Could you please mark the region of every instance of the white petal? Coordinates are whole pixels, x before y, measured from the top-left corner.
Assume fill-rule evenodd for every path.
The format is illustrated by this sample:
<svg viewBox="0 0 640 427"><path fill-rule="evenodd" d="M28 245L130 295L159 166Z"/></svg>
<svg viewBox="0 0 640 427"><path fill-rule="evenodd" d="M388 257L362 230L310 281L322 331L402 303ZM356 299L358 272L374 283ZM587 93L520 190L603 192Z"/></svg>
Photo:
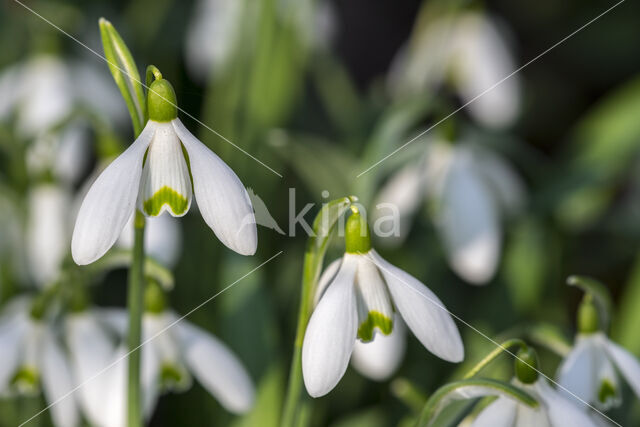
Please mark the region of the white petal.
<svg viewBox="0 0 640 427"><path fill-rule="evenodd" d="M0 394L7 389L11 380L17 369L20 362L20 344L26 331L26 320L13 316L5 316L3 312L2 324L0 327L0 347L3 351L0 351Z"/></svg>
<svg viewBox="0 0 640 427"><path fill-rule="evenodd" d="M329 284L332 282L336 275L342 262L342 257L333 261L326 267L321 276L318 282L315 295L314 296L314 308L319 301L326 290Z"/></svg>
<svg viewBox="0 0 640 427"><path fill-rule="evenodd" d="M425 195L425 172L423 163L410 163L389 179L380 192L376 199L376 208L373 212L372 221L378 234L385 237L381 242L385 244L400 244L406 237L410 229L413 216L423 200ZM397 209L399 215L398 222L390 220ZM393 227L399 227L395 231ZM388 216L389 220L384 220Z"/></svg>
<svg viewBox="0 0 640 427"><path fill-rule="evenodd" d="M98 259L114 244L134 210L141 176L144 153L156 130L152 121L148 124L134 143L105 169L92 185L83 202L79 211L72 238L72 253L74 261L80 265L88 264Z"/></svg>
<svg viewBox="0 0 640 427"><path fill-rule="evenodd" d="M394 316L393 309L388 290L377 267L369 257L363 256L359 256L355 279L356 295L358 314L358 339L365 341L370 341L376 334L381 333L386 335L390 334L393 327L393 320Z"/></svg>
<svg viewBox="0 0 640 427"><path fill-rule="evenodd" d="M311 317L305 333L302 351L302 368L305 385L308 392L312 397L318 397L326 394L333 389L345 373L353 349L357 334L357 316L354 281L356 272L358 255L345 254L342 264L337 275L320 300Z"/></svg>
<svg viewBox="0 0 640 427"><path fill-rule="evenodd" d="M500 255L501 239L501 232L498 220L499 219L493 199L473 166L469 153L459 150L447 176L442 196L442 205L438 214L437 224L439 228L450 263L455 272L467 281L473 284L484 284L492 278L496 271Z"/></svg>
<svg viewBox="0 0 640 427"><path fill-rule="evenodd" d="M625 349L608 339L606 339L606 349L621 373L637 396L640 397L640 364L637 358Z"/></svg>
<svg viewBox="0 0 640 427"><path fill-rule="evenodd" d="M128 313L126 309L118 308L96 308L93 310L98 320L121 337L126 336L128 325Z"/></svg>
<svg viewBox="0 0 640 427"><path fill-rule="evenodd" d="M32 189L29 195L29 217L27 231L27 253L30 269L37 284L43 286L56 279L63 259L67 254L69 242L68 216L70 201L69 194L60 187L53 185L40 185Z"/></svg>
<svg viewBox="0 0 640 427"><path fill-rule="evenodd" d="M54 404L49 408L54 425L61 427L73 427L79 424L79 416L76 397L73 393L69 394L73 389L72 374L65 355L50 331L43 336L43 347L41 367L42 373L42 382L44 395L48 404Z"/></svg>
<svg viewBox="0 0 640 427"><path fill-rule="evenodd" d="M457 328L450 314L435 294L414 277L384 260L374 249L367 253L378 267L387 283L394 304L404 320L414 334L426 348L440 358L453 362L460 362L464 356L464 348Z"/></svg>
<svg viewBox="0 0 640 427"><path fill-rule="evenodd" d="M594 402L597 395L597 386L595 380L596 356L594 353L597 349L594 345L593 340L588 337L578 337L575 346L567 356L560 366L557 377L560 385L583 400L590 402Z"/></svg>
<svg viewBox="0 0 640 427"><path fill-rule="evenodd" d="M174 119L172 123L176 132L186 149L189 155L194 190L199 209L205 221L214 232L221 242L231 249L243 255L251 255L255 253L257 246L257 232L255 219L251 203L246 190L233 170L186 129L179 119Z"/></svg>
<svg viewBox="0 0 640 427"><path fill-rule="evenodd" d="M588 406L575 398L571 399L567 398L550 387L546 382L546 380L540 379L533 385L538 395L546 407L547 413L553 427L596 427L596 423L592 419L587 413Z"/></svg>
<svg viewBox="0 0 640 427"><path fill-rule="evenodd" d="M76 385L84 384L76 393L85 415L91 423L99 426L104 416L104 389L109 377L106 372L101 373L113 360L115 349L115 345L92 314L85 312L68 316L67 321L66 337L73 364L73 369Z"/></svg>
<svg viewBox="0 0 640 427"><path fill-rule="evenodd" d="M126 427L127 395L127 377L128 365L126 356L127 352L124 346L120 346L114 353L112 363L118 361L115 365L101 375L104 376L103 403L104 409L103 416L98 425L101 427Z"/></svg>
<svg viewBox="0 0 640 427"><path fill-rule="evenodd" d="M471 427L509 427L513 426L516 418L516 412L517 404L516 402L504 397L500 397L480 412L473 422Z"/></svg>
<svg viewBox="0 0 640 427"><path fill-rule="evenodd" d="M228 410L235 413L244 413L250 410L254 402L255 392L253 384L247 372L238 358L227 347L211 334L182 319L176 326L179 334L182 338L184 349L184 359L198 381Z"/></svg>
<svg viewBox="0 0 640 427"><path fill-rule="evenodd" d="M368 378L378 381L383 381L389 378L397 370L404 356L406 345L406 327L400 316L396 314L394 317L393 329L390 335L376 334L372 342L365 343L356 339L351 360L352 366Z"/></svg>
<svg viewBox="0 0 640 427"><path fill-rule="evenodd" d="M192 195L191 182L187 165L178 136L170 123L159 123L154 123L156 131L149 147L143 170L138 201L138 209L148 216L158 216L166 211L176 218L185 215L190 207Z"/></svg>

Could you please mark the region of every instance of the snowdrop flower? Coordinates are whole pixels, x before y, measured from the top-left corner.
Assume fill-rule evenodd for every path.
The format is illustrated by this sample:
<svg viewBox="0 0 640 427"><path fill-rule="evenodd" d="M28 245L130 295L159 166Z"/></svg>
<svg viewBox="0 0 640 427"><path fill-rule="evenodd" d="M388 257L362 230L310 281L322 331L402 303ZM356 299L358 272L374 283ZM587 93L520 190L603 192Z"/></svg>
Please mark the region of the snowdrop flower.
<svg viewBox="0 0 640 427"><path fill-rule="evenodd" d="M598 318L596 309L588 293L579 308L578 322L580 331L576 337L574 347L564 360L559 368L558 375L558 380L561 385L581 399L593 405L602 410L607 410L622 403L617 371L622 375L636 395L640 398L640 363L630 352L613 342L602 332L598 330Z"/></svg>
<svg viewBox="0 0 640 427"><path fill-rule="evenodd" d="M385 242L401 243L410 231L410 221L425 198L435 205L434 222L441 239L451 268L466 281L473 284L485 284L495 275L500 257L502 240L501 215L517 212L524 203L524 184L509 164L496 154L477 146L465 143L452 145L445 142L429 141L424 159L410 163L389 179L376 198L374 214L374 226L378 235L386 237ZM389 207L394 215L387 216Z"/></svg>
<svg viewBox="0 0 640 427"><path fill-rule="evenodd" d="M599 425L592 416L585 411L584 404L579 402L575 398L569 398L552 388L544 378L540 378L537 371L537 357L532 349L519 351L515 364L516 377L512 383L528 393L538 401L539 407L533 408L525 405L516 400L501 396L481 411L472 423L472 427L514 426L514 427L535 426L564 427L595 427Z"/></svg>
<svg viewBox="0 0 640 427"><path fill-rule="evenodd" d="M44 322L40 313L36 314L36 310L29 299L19 299L8 304L0 321L0 349L0 395L15 392L26 394L37 394L41 388L47 403L57 402L50 409L54 425L64 427L72 427L80 425L79 410L74 396L71 395L59 401L64 396L73 388L71 373L67 358L51 326Z"/></svg>
<svg viewBox="0 0 640 427"><path fill-rule="evenodd" d="M504 31L493 18L483 13L473 12L466 12L458 15L448 15L417 28L408 47L403 50L393 64L389 79L390 86L395 93L402 96L434 89L444 83L451 83L464 104L469 103L467 109L474 119L488 127L503 127L513 122L520 110L520 82L517 74L506 79L516 68L513 57L503 35Z"/></svg>
<svg viewBox="0 0 640 427"><path fill-rule="evenodd" d="M371 248L368 226L355 207L346 224L346 252L335 272L331 281L326 286L309 321L303 342L302 357L302 368L305 385L310 395L314 397L325 395L335 387L346 371L356 340L371 342L377 334L390 335L397 326L394 322L394 313L398 313L423 345L438 357L457 363L463 359L464 349L457 327L439 299L425 286L409 274L388 263Z"/></svg>
<svg viewBox="0 0 640 427"><path fill-rule="evenodd" d="M40 184L31 189L28 196L28 214L26 244L27 248L27 258L30 272L38 286L42 287L50 284L58 277L63 259L67 254L70 237L70 227L68 216L71 196L63 187L52 184Z"/></svg>
<svg viewBox="0 0 640 427"><path fill-rule="evenodd" d="M178 118L175 93L170 83L162 78L153 82L148 93L148 104L149 120L136 141L101 173L88 192L80 208L72 237L72 257L78 265L89 264L101 257L115 242L136 208L148 216L157 216L167 211L173 216L183 216L189 209L192 197L192 185L199 209L205 221L223 243L240 254L250 255L256 252L257 234L252 206L246 191L236 174L216 155L190 133ZM188 164L183 151L183 146L188 156Z"/></svg>

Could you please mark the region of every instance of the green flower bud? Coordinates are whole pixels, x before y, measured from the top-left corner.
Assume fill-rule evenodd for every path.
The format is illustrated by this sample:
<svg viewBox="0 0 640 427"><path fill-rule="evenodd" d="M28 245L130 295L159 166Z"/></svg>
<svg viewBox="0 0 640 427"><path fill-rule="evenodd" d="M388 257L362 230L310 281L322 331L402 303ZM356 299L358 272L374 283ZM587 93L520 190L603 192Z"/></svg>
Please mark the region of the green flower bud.
<svg viewBox="0 0 640 427"><path fill-rule="evenodd" d="M531 384L538 380L538 364L537 355L534 349L528 347L526 348L521 348L517 354L514 368L517 379L524 384Z"/></svg>
<svg viewBox="0 0 640 427"><path fill-rule="evenodd" d="M361 216L357 207L355 206L351 206L352 213L347 220L345 228L345 244L347 253L367 253L371 248L370 229L365 219Z"/></svg>
<svg viewBox="0 0 640 427"><path fill-rule="evenodd" d="M599 329L599 317L597 308L594 303L591 294L586 293L578 309L577 316L578 331L583 334L591 334L597 332Z"/></svg>
<svg viewBox="0 0 640 427"><path fill-rule="evenodd" d="M166 307L166 299L164 291L160 285L157 281L152 279L148 279L144 297L145 311L156 314L159 314L165 311Z"/></svg>
<svg viewBox="0 0 640 427"><path fill-rule="evenodd" d="M158 122L168 122L176 118L177 118L177 104L176 95L171 83L164 79L154 80L150 86L147 95L147 101L148 115L149 119Z"/></svg>

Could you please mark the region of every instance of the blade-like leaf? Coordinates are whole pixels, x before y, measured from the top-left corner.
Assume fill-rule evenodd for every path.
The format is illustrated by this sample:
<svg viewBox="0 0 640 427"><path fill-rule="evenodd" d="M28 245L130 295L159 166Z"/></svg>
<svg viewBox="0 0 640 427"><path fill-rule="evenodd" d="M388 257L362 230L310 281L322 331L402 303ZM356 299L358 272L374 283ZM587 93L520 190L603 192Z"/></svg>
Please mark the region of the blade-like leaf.
<svg viewBox="0 0 640 427"><path fill-rule="evenodd" d="M133 125L135 136L139 135L142 130L145 123L145 112L146 108L145 98L142 83L138 69L128 48L120 36L111 23L103 18L100 18L99 23L104 52L112 75L124 99L130 113Z"/></svg>
<svg viewBox="0 0 640 427"><path fill-rule="evenodd" d="M420 427L425 427L431 425L443 409L452 402L458 400L471 399L489 396L495 396L504 397L515 400L519 403L532 407L538 407L538 402L527 393L512 385L504 382L492 379L481 379L473 378L454 382L444 385L435 392L427 402L424 407L417 425Z"/></svg>

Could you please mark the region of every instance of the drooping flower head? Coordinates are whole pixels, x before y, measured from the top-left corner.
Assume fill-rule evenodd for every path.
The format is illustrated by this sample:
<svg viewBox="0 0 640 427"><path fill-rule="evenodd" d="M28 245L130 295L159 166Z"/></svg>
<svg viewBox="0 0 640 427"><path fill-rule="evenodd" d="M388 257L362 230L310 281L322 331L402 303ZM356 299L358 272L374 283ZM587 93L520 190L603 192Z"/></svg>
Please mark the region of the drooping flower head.
<svg viewBox="0 0 640 427"><path fill-rule="evenodd" d="M257 246L257 235L252 205L245 189L238 177L223 161L188 131L178 118L175 93L170 83L162 78L151 83L148 93L147 104L149 119L142 132L133 144L106 168L93 184L82 203L75 225L72 241L72 258L80 265L91 263L101 257L115 242L136 208L147 216L158 216L166 211L174 217L184 216L189 209L194 194L204 220L224 244L240 254L249 255L254 254Z"/></svg>
<svg viewBox="0 0 640 427"><path fill-rule="evenodd" d="M305 333L302 352L302 366L305 385L310 395L314 397L322 396L334 388L345 373L356 341L367 343L372 342L377 334L390 335L397 326L394 321L397 313L426 348L440 358L454 362L462 361L464 352L463 345L455 323L436 295L415 278L384 260L371 246L369 227L356 208L346 223L346 252L339 266L334 264L333 278L319 289L320 296Z"/></svg>

